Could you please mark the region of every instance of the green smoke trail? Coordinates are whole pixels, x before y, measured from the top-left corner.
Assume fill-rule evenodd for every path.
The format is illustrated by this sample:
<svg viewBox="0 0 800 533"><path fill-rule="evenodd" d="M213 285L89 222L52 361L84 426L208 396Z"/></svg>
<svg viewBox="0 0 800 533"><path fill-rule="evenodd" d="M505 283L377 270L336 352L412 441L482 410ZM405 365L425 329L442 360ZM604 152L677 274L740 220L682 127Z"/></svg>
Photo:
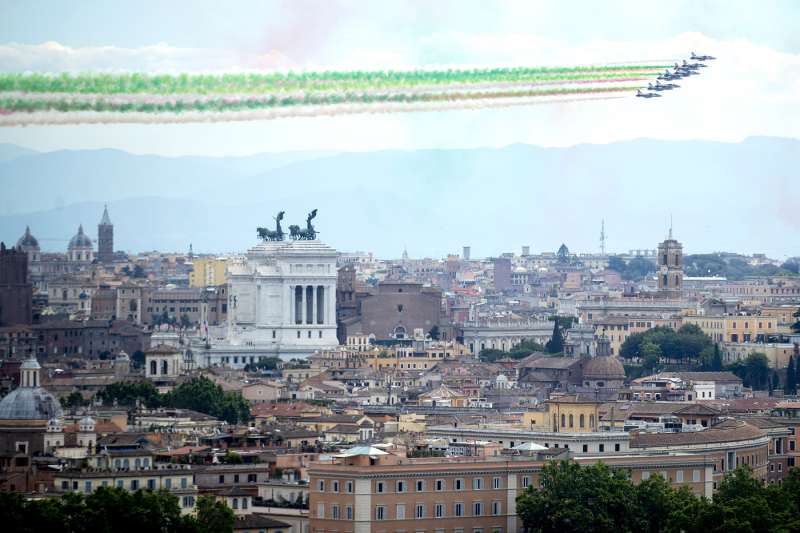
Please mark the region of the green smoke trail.
<svg viewBox="0 0 800 533"><path fill-rule="evenodd" d="M396 71L342 71L254 74L190 75L103 74L91 73L74 75L20 74L0 74L0 93L16 92L20 93L93 94L103 95L124 94L256 94L298 91L320 91L403 88L429 85L433 86L464 85L486 83L567 82L571 81L637 78L656 75L666 65L625 65L621 66L605 66L469 69Z"/></svg>

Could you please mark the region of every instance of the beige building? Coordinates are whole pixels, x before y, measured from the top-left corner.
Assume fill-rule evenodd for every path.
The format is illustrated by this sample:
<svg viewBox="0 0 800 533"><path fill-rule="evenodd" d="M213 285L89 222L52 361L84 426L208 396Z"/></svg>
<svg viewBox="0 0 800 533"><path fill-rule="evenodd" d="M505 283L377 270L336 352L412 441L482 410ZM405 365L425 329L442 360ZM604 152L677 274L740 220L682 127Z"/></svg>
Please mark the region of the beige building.
<svg viewBox="0 0 800 533"><path fill-rule="evenodd" d="M789 336L790 332L789 326L779 323L780 317L759 315L725 315L723 316L683 316L683 324L692 324L696 325L715 342L736 343L762 343L767 341L768 337L781 334Z"/></svg>
<svg viewBox="0 0 800 533"><path fill-rule="evenodd" d="M226 281L226 272L228 259L224 258L194 258L192 262L193 269L189 274L189 283L191 287L200 288L223 285Z"/></svg>
<svg viewBox="0 0 800 533"><path fill-rule="evenodd" d="M131 491L136 491L141 489L156 490L166 490L178 497L182 513L190 513L194 511L197 495L197 487L194 481L194 474L188 465L168 469L96 470L68 471L54 474L54 488L56 493L76 492L90 494L100 487L115 487Z"/></svg>
<svg viewBox="0 0 800 533"><path fill-rule="evenodd" d="M310 529L312 533L336 531L366 532L375 531L399 531L435 533L467 532L472 533L478 531L496 533L520 531L522 525L516 514L516 497L530 486L537 486L545 460L536 456L508 456L484 458L462 457L411 459L394 455L372 447L362 446L348 450L329 463L316 463L309 469L310 487ZM712 462L701 456L675 456L665 455L656 460L627 456L603 457L604 464L629 470L635 483L652 475L662 475L676 486L688 486L694 493L708 496L712 495ZM598 461L597 456L578 459L580 463L591 464Z"/></svg>

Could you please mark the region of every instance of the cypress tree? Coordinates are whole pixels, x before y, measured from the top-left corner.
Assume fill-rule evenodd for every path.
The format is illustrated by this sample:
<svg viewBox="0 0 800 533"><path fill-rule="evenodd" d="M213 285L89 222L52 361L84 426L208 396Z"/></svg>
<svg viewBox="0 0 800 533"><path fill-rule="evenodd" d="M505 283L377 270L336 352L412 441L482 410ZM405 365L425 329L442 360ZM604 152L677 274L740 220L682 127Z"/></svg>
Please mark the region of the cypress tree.
<svg viewBox="0 0 800 533"><path fill-rule="evenodd" d="M785 393L793 395L797 393L797 361L794 356L790 356L790 357L786 372L786 378L784 388Z"/></svg>
<svg viewBox="0 0 800 533"><path fill-rule="evenodd" d="M713 371L720 371L723 369L723 365L720 351L718 342L714 344L714 353L711 366Z"/></svg>
<svg viewBox="0 0 800 533"><path fill-rule="evenodd" d="M561 353L563 350L563 337L559 326L559 322L558 317L555 317L554 324L553 334L551 340L547 344L546 348L549 354L554 354Z"/></svg>

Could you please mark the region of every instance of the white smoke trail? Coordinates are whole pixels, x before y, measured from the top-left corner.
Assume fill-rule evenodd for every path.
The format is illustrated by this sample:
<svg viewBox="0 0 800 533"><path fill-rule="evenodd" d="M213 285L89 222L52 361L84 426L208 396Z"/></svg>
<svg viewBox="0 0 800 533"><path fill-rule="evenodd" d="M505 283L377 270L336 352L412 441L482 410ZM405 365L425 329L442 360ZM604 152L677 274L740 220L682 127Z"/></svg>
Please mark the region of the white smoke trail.
<svg viewBox="0 0 800 533"><path fill-rule="evenodd" d="M204 123L271 120L306 117L318 117L360 114L376 114L481 109L580 102L625 98L629 95L606 93L591 93L488 99L475 99L427 102L401 103L336 104L312 106L296 106L240 111L211 112L205 111L185 111L179 114L134 112L118 113L78 112L51 112L15 113L0 115L0 127L7 126L98 124L157 124Z"/></svg>

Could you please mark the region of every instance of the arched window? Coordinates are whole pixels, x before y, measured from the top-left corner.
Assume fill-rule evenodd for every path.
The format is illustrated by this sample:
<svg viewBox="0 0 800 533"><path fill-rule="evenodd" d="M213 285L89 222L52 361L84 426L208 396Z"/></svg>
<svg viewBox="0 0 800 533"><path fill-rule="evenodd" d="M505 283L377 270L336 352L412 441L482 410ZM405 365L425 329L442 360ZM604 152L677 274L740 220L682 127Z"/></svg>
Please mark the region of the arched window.
<svg viewBox="0 0 800 533"><path fill-rule="evenodd" d="M595 424L595 419L593 414L590 414L589 419L589 426L590 428L594 428Z"/></svg>
<svg viewBox="0 0 800 533"><path fill-rule="evenodd" d="M397 326L394 330L394 337L397 339L402 339L406 338L406 331L405 327L401 326Z"/></svg>
<svg viewBox="0 0 800 533"><path fill-rule="evenodd" d="M563 413L561 416L561 427L566 427L566 417Z"/></svg>
<svg viewBox="0 0 800 533"><path fill-rule="evenodd" d="M558 429L557 415L555 414L554 413L552 417L553 419L553 430L555 433Z"/></svg>
<svg viewBox="0 0 800 533"><path fill-rule="evenodd" d="M151 360L150 363L150 374L153 375L157 375L157 363L155 360Z"/></svg>
<svg viewBox="0 0 800 533"><path fill-rule="evenodd" d="M580 428L584 428L585 426L585 418L584 414L580 414L579 419L579 426Z"/></svg>
<svg viewBox="0 0 800 533"><path fill-rule="evenodd" d="M574 418L572 414L570 414L569 417L569 426L570 428L574 427Z"/></svg>
<svg viewBox="0 0 800 533"><path fill-rule="evenodd" d="M168 362L165 360L161 361L162 375L167 375L168 373Z"/></svg>

